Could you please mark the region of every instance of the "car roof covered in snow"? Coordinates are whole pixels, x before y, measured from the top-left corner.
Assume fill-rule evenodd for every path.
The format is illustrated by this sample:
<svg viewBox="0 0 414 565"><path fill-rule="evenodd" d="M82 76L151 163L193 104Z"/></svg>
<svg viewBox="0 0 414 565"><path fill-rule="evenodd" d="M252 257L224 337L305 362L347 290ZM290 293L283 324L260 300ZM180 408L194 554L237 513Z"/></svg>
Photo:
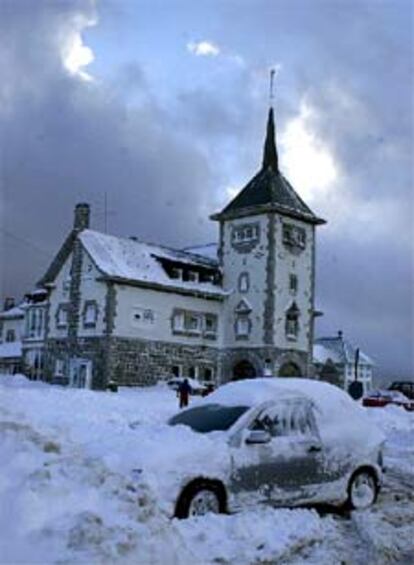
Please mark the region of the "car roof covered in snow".
<svg viewBox="0 0 414 565"><path fill-rule="evenodd" d="M331 384L313 379L295 378L267 377L237 381L223 385L205 399L206 403L216 403L231 406L246 406L253 407L265 402L281 400L283 402L296 399L307 399L315 405L315 414L321 436L326 442L333 443L340 438L348 437L355 447L374 443L381 441L381 435L370 425L363 408L356 403L346 392Z"/></svg>

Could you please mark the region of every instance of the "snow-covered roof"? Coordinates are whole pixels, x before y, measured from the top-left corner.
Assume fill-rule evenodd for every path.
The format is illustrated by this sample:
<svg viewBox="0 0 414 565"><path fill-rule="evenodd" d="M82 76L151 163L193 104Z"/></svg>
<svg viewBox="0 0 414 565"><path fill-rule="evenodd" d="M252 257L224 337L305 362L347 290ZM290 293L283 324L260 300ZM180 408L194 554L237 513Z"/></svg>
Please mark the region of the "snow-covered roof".
<svg viewBox="0 0 414 565"><path fill-rule="evenodd" d="M14 319L23 318L24 316L24 311L22 308L23 304L21 304L21 305L13 307L7 310L0 312L0 319Z"/></svg>
<svg viewBox="0 0 414 565"><path fill-rule="evenodd" d="M117 237L90 230L83 230L79 236L84 247L100 271L110 277L123 279L134 282L149 283L177 288L177 290L187 290L200 292L213 295L224 295L222 288L211 282L184 281L170 278L162 265L162 260L167 260L185 265L212 270L218 270L217 261L198 254L170 249L162 246L141 242L134 239Z"/></svg>
<svg viewBox="0 0 414 565"><path fill-rule="evenodd" d="M355 361L356 347L352 345L349 341L340 336L334 337L324 337L316 339L313 349L313 356L314 362L324 364L329 358L333 363L344 364L353 364ZM374 361L366 354L360 350L359 357L359 364L374 365Z"/></svg>
<svg viewBox="0 0 414 565"><path fill-rule="evenodd" d="M201 245L194 246L190 246L182 249L183 252L188 253L200 255L207 258L217 261L218 259L218 247L217 243L209 243Z"/></svg>
<svg viewBox="0 0 414 565"><path fill-rule="evenodd" d="M0 358L17 358L21 356L22 352L22 345L20 341L14 341L12 342L7 342L0 344Z"/></svg>

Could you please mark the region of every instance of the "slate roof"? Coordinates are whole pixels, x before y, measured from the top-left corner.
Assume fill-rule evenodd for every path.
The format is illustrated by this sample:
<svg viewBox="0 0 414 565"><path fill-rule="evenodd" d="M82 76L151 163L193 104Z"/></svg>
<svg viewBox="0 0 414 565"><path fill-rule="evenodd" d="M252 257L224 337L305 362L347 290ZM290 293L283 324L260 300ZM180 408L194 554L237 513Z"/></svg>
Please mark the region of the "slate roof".
<svg viewBox="0 0 414 565"><path fill-rule="evenodd" d="M354 364L356 351L357 348L341 336L337 336L333 337L324 337L316 339L313 350L314 362L324 364L329 357L334 363L341 364ZM359 363L372 366L376 363L367 355L364 352L360 351L359 358Z"/></svg>
<svg viewBox="0 0 414 565"><path fill-rule="evenodd" d="M272 211L300 219L306 222L314 224L324 224L325 220L318 218L300 197L279 170L275 135L273 107L269 112L263 158L262 168L248 183L234 199L219 213L210 217L215 220L229 219L257 213Z"/></svg>

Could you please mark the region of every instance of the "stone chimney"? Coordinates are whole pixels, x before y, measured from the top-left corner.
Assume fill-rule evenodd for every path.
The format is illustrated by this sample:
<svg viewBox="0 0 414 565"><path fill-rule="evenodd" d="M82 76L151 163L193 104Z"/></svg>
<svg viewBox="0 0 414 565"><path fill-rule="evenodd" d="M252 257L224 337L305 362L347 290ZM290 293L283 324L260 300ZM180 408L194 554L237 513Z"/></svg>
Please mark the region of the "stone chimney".
<svg viewBox="0 0 414 565"><path fill-rule="evenodd" d="M84 230L89 228L90 220L90 208L89 204L85 203L78 203L75 208L74 217L74 229L78 231Z"/></svg>
<svg viewBox="0 0 414 565"><path fill-rule="evenodd" d="M339 330L338 333L338 338L341 339L343 338L343 334L342 330Z"/></svg>

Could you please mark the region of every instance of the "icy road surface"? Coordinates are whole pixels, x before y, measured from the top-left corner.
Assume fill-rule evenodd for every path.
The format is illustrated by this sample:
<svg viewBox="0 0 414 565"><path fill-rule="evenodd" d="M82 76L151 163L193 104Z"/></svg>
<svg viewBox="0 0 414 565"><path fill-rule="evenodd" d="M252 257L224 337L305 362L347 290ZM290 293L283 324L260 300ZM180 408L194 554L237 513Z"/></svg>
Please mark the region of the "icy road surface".
<svg viewBox="0 0 414 565"><path fill-rule="evenodd" d="M387 434L386 464L389 469L378 502L372 509L353 513L347 518L334 514L305 509L279 510L261 508L231 516L215 515L181 521L169 519L162 510L162 504L136 482L130 472L134 467L134 449L125 449L126 439L130 447L138 426L141 432L163 423L176 411L177 398L164 386L147 389L121 390L118 394L68 389L30 382L22 377L0 376L0 564L25 563L128 563L141 565L268 564L363 564L414 563L414 413L407 413L402 408L370 409L369 414Z"/></svg>

